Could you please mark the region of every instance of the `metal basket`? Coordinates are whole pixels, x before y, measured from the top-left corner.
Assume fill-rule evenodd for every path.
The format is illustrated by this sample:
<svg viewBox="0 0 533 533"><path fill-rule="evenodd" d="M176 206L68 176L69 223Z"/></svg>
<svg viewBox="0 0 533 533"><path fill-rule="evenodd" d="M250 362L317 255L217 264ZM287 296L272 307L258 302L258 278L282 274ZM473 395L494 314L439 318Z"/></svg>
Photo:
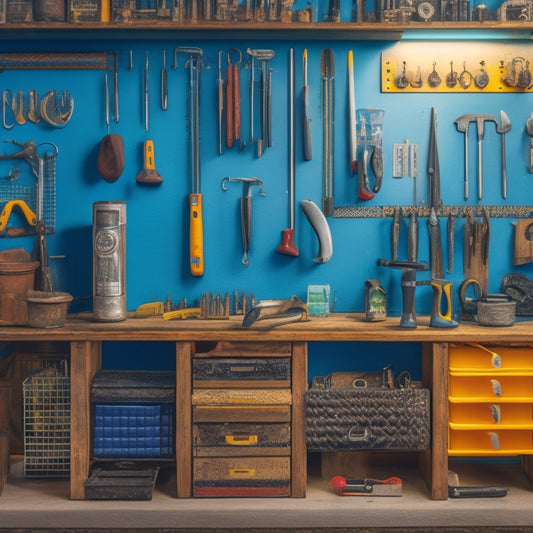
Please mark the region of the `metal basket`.
<svg viewBox="0 0 533 533"><path fill-rule="evenodd" d="M26 378L23 383L24 431L24 477L68 477L70 472L70 381L65 360L55 368L51 367L40 371Z"/></svg>

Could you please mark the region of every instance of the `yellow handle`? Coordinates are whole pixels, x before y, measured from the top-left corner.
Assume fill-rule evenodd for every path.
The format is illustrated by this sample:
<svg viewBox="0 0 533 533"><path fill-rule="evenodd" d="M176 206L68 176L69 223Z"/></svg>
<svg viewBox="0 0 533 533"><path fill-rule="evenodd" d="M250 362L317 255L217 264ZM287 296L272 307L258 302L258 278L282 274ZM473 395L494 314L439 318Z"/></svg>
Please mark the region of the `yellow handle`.
<svg viewBox="0 0 533 533"><path fill-rule="evenodd" d="M152 140L147 140L144 144L144 168L148 170L155 170L154 149L154 145Z"/></svg>
<svg viewBox="0 0 533 533"><path fill-rule="evenodd" d="M257 435L242 436L244 437L230 435L226 435L225 440L226 444L240 446L247 446L256 445L258 441Z"/></svg>
<svg viewBox="0 0 533 533"><path fill-rule="evenodd" d="M4 229L7 225L10 216L12 211L15 206L19 208L22 212L26 220L29 225L34 226L37 224L37 216L30 208L24 200L11 200L6 203L0 215L0 229Z"/></svg>
<svg viewBox="0 0 533 533"><path fill-rule="evenodd" d="M202 199L201 194L197 193L189 194L190 214L190 262L191 274L194 276L202 276L204 272L203 241L202 205Z"/></svg>
<svg viewBox="0 0 533 533"><path fill-rule="evenodd" d="M255 469L249 468L231 468L233 469L229 469L229 473L230 477L253 477L255 474Z"/></svg>
<svg viewBox="0 0 533 533"><path fill-rule="evenodd" d="M201 316L201 308L185 308L187 309L176 310L163 313L164 320L180 319L197 318Z"/></svg>

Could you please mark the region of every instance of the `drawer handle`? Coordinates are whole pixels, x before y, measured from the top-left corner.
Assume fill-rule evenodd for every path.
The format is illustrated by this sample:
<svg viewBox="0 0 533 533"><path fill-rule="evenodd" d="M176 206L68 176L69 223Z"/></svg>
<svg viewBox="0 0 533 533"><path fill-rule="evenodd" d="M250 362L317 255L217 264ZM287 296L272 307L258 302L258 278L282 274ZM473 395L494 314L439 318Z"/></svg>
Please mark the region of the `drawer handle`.
<svg viewBox="0 0 533 533"><path fill-rule="evenodd" d="M496 424L499 424L501 420L501 407L498 405L493 404L492 406L491 404L491 411L493 419Z"/></svg>
<svg viewBox="0 0 533 533"><path fill-rule="evenodd" d="M367 440L369 436L368 433L368 428L364 428L364 430L361 430L358 426L354 426L349 430L348 435L348 440L353 442L356 441L363 441Z"/></svg>
<svg viewBox="0 0 533 533"><path fill-rule="evenodd" d="M258 444L258 439L257 435L237 436L239 435L226 435L225 440L226 444L230 445L243 446L249 446Z"/></svg>
<svg viewBox="0 0 533 533"><path fill-rule="evenodd" d="M251 468L231 468L230 470L229 468L229 473L230 477L253 477L255 474L255 469Z"/></svg>
<svg viewBox="0 0 533 533"><path fill-rule="evenodd" d="M247 366L237 365L233 365L229 367L229 368L231 372L256 372L258 371L257 367L248 365Z"/></svg>
<svg viewBox="0 0 533 533"><path fill-rule="evenodd" d="M497 433L493 432L489 432L489 435L492 447L496 450L499 450L500 448L500 443L499 436Z"/></svg>
<svg viewBox="0 0 533 533"><path fill-rule="evenodd" d="M491 362L493 367L497 369L501 368L502 363L501 356L495 352L491 350L480 344L474 343L469 344L490 354L491 354Z"/></svg>

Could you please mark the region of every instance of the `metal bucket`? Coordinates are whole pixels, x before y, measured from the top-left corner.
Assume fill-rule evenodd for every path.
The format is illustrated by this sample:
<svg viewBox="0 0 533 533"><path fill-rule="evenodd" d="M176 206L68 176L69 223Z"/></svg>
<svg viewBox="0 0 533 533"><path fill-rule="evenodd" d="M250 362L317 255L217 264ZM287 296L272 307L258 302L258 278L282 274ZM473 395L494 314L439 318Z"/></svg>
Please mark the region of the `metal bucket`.
<svg viewBox="0 0 533 533"><path fill-rule="evenodd" d="M22 249L15 249L0 252L0 325L26 325L28 317L27 314L27 304L24 298L28 292L34 288L35 273L40 264L38 261L31 261L31 255Z"/></svg>

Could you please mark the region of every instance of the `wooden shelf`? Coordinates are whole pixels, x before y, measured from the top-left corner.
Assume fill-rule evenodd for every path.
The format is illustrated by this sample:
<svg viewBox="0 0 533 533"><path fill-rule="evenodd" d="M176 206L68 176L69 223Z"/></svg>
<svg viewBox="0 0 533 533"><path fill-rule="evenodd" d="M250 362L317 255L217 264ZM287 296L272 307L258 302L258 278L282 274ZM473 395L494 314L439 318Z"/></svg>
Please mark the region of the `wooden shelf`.
<svg viewBox="0 0 533 533"><path fill-rule="evenodd" d="M251 23L237 22L233 23L212 21L192 23L178 23L170 21L136 21L128 23L12 23L0 25L0 40L21 40L51 38L82 40L91 38L124 39L167 39L171 38L208 40L228 38L237 39L264 38L278 40L285 40L290 36L290 41L307 39L322 40L399 40L405 31L435 31L444 32L453 31L514 32L533 33L533 22L521 23L516 21L450 22L412 23L408 25L400 25L389 23L329 23L325 22L311 23Z"/></svg>

